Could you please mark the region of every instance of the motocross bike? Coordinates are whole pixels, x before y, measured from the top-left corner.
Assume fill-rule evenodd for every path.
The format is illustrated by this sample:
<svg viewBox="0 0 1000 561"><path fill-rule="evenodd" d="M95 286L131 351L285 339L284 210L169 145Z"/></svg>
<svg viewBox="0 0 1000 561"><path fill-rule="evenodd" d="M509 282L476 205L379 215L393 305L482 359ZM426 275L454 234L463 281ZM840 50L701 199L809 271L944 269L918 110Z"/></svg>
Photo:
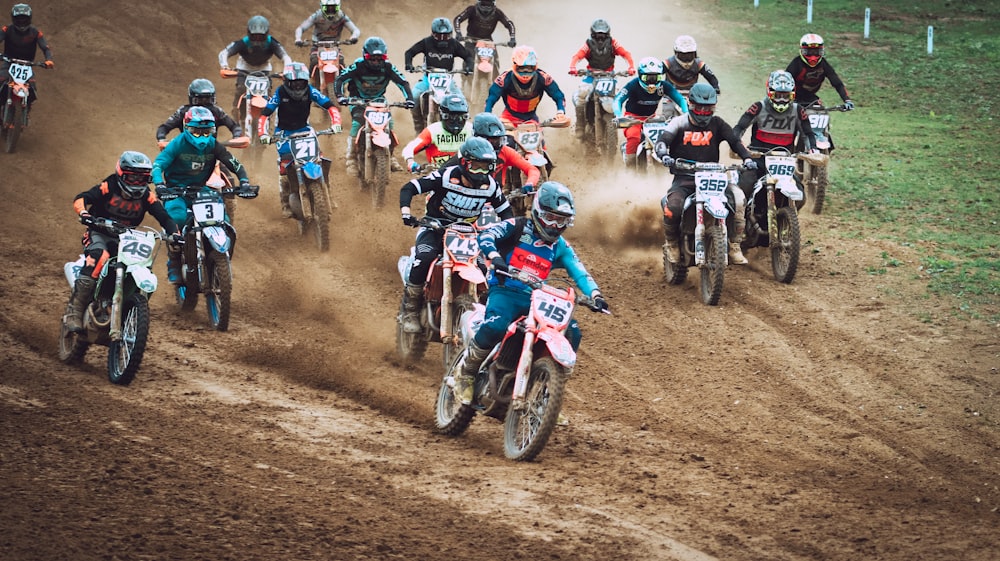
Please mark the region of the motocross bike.
<svg viewBox="0 0 1000 561"><path fill-rule="evenodd" d="M453 74L463 74L463 70L447 70L424 67L416 68L415 73L420 73L426 76L429 87L416 102L425 120L425 127L440 120L440 113L439 108L444 99L452 93Z"/></svg>
<svg viewBox="0 0 1000 561"><path fill-rule="evenodd" d="M29 118L29 108L28 101L33 85L31 81L34 74L32 67L35 66L45 68L44 63L38 63L19 59L15 59L0 55L3 62L9 63L8 69L9 79L6 83L6 95L3 101L2 118L0 122L0 135L3 139L6 153L13 153L23 129L28 126Z"/></svg>
<svg viewBox="0 0 1000 561"><path fill-rule="evenodd" d="M469 79L464 80L465 94L470 106L479 106L485 103L489 89L498 75L497 44L489 39L482 39L466 38L463 43L466 47L476 58L476 64L472 75Z"/></svg>
<svg viewBox="0 0 1000 561"><path fill-rule="evenodd" d="M627 77L628 73L623 71L613 72L594 70L576 70L572 75L593 78L584 107L576 107L576 127L584 127L589 134L584 139L585 144L594 148L600 156L613 157L618 149L617 127L613 126L612 121L614 114L613 106L617 88L616 77ZM572 101L577 102L575 95Z"/></svg>
<svg viewBox="0 0 1000 561"><path fill-rule="evenodd" d="M746 251L755 247L766 247L770 248L772 269L775 279L783 283L791 283L796 273L800 254L800 231L796 203L803 199L803 193L795 182L796 158L785 148L773 148L765 153L750 151L753 158L764 158L767 173L756 181L747 202L745 211L746 223L745 237L741 243L741 250Z"/></svg>
<svg viewBox="0 0 1000 561"><path fill-rule="evenodd" d="M729 185L738 183L737 171L744 169L742 165L728 165L712 162L701 162L679 159L674 162L675 171L694 171L695 191L684 200L679 234L680 258L678 263L671 263L664 252L664 276L668 284L676 285L682 283L686 278L689 266L700 267L700 298L705 305L717 305L722 293L725 270L728 265L728 232L734 228L734 208L727 196Z"/></svg>
<svg viewBox="0 0 1000 561"><path fill-rule="evenodd" d="M797 171L805 191L805 203L811 205L812 214L821 214L825 200L826 190L828 186L828 163L832 148L832 139L830 135L830 112L836 111L843 112L850 111L844 104L826 108L819 99L807 104L803 104L803 108L809 118L810 124L816 140L816 148L820 150L820 154L810 154L805 151L804 139L800 138L797 148Z"/></svg>
<svg viewBox="0 0 1000 561"><path fill-rule="evenodd" d="M673 100L668 97L666 97L661 100L658 113L658 116L663 118L667 123L673 118L684 113L678 105ZM684 88L676 87L677 90L681 96L687 99L689 95L689 88Z"/></svg>
<svg viewBox="0 0 1000 561"><path fill-rule="evenodd" d="M220 75L224 78L234 78L241 74L246 74L245 81L246 91L240 102L240 117L243 121L243 129L250 138L248 162L257 169L260 164L265 147L259 142L259 132L258 125L262 109L266 106L271 94L271 78L282 79L283 75L265 70L257 71L233 70L221 70ZM270 130L270 115L265 130Z"/></svg>
<svg viewBox="0 0 1000 561"><path fill-rule="evenodd" d="M354 44L357 41L320 40L310 42L311 46L316 48L317 65L311 68L311 85L317 89L335 103L337 98L334 89L334 83L342 69L340 44Z"/></svg>
<svg viewBox="0 0 1000 561"><path fill-rule="evenodd" d="M421 359L429 342L442 342L444 367L449 366L461 349L459 337L460 317L465 311L469 311L487 290L484 272L477 264L480 253L478 243L478 230L475 225L460 221L447 224L439 218L423 216L415 226L443 232L443 254L431 264L424 287L425 306L420 315L420 321L424 330L420 333L405 333L402 327L403 304L397 319L397 353L406 364L411 364ZM399 257L397 267L404 284L408 281L416 248L411 247L410 255Z"/></svg>
<svg viewBox="0 0 1000 561"><path fill-rule="evenodd" d="M567 382L576 364L576 353L565 335L577 305L583 304L594 311L598 311L591 299L579 294L565 281L560 282L566 286L554 286L553 279L545 281L525 271L511 269L509 273L499 272L531 286L530 312L511 323L504 337L491 351L481 365L475 378L472 403L464 406L455 394L455 377L461 364L462 353L457 354L447 368L440 387L436 404L436 426L439 432L449 436L458 436L468 428L477 412L504 422L504 451L507 458L517 461L531 461L541 452L557 423ZM469 345L485 314L485 306L475 303L473 309L463 313L461 319L461 335L463 346Z"/></svg>
<svg viewBox="0 0 1000 561"><path fill-rule="evenodd" d="M80 219L84 225L118 238L117 248L109 248L113 255L103 263L97 282L83 316L84 332L76 333L67 330L66 317L72 312L69 304L63 318L59 342L59 359L66 364L75 364L80 362L91 345L96 344L108 347L107 371L110 382L119 385L128 385L133 381L140 367L148 340L150 316L148 300L157 287L157 278L151 269L159 248L158 241L166 236L148 227L131 227L110 219L86 216ZM64 264L64 273L72 291L85 259L82 254L77 261Z"/></svg>
<svg viewBox="0 0 1000 561"><path fill-rule="evenodd" d="M642 120L626 116L618 118L618 127L624 129L641 122L642 133L640 142L637 148L634 169L641 174L646 174L651 161L658 162L655 155L654 147L660 136L667 129L667 121L658 115L654 115ZM626 141L622 141L619 148L623 163L629 168L628 160L626 156Z"/></svg>
<svg viewBox="0 0 1000 561"><path fill-rule="evenodd" d="M567 128L570 124L570 120L564 115L559 115L540 123L536 121L524 121L516 125L502 118L506 130L513 132L508 137L508 145L512 146L518 153L539 170L540 175L539 183L547 181L551 174L554 166L546 149L542 129L547 127L556 128ZM512 198L511 205L515 215L526 215L530 208L531 198L510 197L510 195L521 192L524 179L516 167L510 166L506 171L505 183L502 187L505 196Z"/></svg>
<svg viewBox="0 0 1000 561"><path fill-rule="evenodd" d="M354 140L358 172L361 189L371 191L373 208L381 208L384 204L385 190L389 180L392 153L398 143L396 136L392 128L392 115L390 107L406 107L405 102L387 102L384 98L366 99L355 97L347 98L346 106L364 106L364 123Z"/></svg>
<svg viewBox="0 0 1000 561"><path fill-rule="evenodd" d="M181 280L174 287L176 301L183 311L195 310L199 293L204 294L209 321L215 330L226 331L229 325L232 287L232 275L231 262L236 240L236 230L228 220L224 208L223 197L232 195L246 199L256 198L259 192L259 186L239 186L217 190L196 185L187 187L157 187L157 196L165 201L181 196L186 197L189 202L187 223L182 227L183 247L181 254Z"/></svg>
<svg viewBox="0 0 1000 561"><path fill-rule="evenodd" d="M329 251L329 230L333 206L330 194L329 175L332 161L321 154L318 136L334 134L332 129L317 131L311 128L305 131L289 134L279 131L274 138L280 155L283 144L290 144L290 159L279 158L279 181L287 182L286 190L289 194L289 205L298 224L300 235L305 235L311 227L314 231L319 252Z"/></svg>

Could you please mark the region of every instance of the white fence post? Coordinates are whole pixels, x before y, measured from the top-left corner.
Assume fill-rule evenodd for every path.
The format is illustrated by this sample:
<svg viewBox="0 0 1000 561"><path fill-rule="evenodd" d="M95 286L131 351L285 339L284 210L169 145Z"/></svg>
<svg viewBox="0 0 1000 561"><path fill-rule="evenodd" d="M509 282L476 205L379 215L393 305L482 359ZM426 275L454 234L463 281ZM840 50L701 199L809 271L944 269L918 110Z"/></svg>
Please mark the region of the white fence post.
<svg viewBox="0 0 1000 561"><path fill-rule="evenodd" d="M933 26L928 26L927 35L927 49L928 55L933 55Z"/></svg>
<svg viewBox="0 0 1000 561"><path fill-rule="evenodd" d="M807 5L807 21L808 23L812 23L813 17L813 0L808 0Z"/></svg>
<svg viewBox="0 0 1000 561"><path fill-rule="evenodd" d="M864 29L864 39L869 39L870 23L870 8L865 8Z"/></svg>

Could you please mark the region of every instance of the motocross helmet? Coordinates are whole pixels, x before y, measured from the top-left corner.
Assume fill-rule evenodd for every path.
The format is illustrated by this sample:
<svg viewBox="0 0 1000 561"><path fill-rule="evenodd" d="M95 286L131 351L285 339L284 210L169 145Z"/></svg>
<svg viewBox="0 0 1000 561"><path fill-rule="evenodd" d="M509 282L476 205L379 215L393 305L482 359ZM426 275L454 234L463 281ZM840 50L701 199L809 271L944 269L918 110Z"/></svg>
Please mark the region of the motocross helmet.
<svg viewBox="0 0 1000 561"><path fill-rule="evenodd" d="M310 76L309 71L305 64L298 62L294 62L286 67L282 75L283 79L283 85L286 93L292 100L299 101L308 99L310 92L309 80Z"/></svg>
<svg viewBox="0 0 1000 561"><path fill-rule="evenodd" d="M697 45L693 37L686 35L682 35L677 37L674 43L674 48L675 58L682 68L689 69L692 65L697 57Z"/></svg>
<svg viewBox="0 0 1000 561"><path fill-rule="evenodd" d="M496 9L495 0L478 0L476 4L476 9L480 16L484 17L484 18L492 16Z"/></svg>
<svg viewBox="0 0 1000 561"><path fill-rule="evenodd" d="M465 126L468 116L469 107L465 98L460 95L448 95L442 102L440 106L440 115L443 128L448 132L454 135L459 134Z"/></svg>
<svg viewBox="0 0 1000 561"><path fill-rule="evenodd" d="M496 152L488 141L482 138L474 136L463 143L459 149L460 163L466 177L474 187L481 187L489 183L489 179L496 167L497 161Z"/></svg>
<svg viewBox="0 0 1000 561"><path fill-rule="evenodd" d="M30 28L32 20L32 12L30 7L28 4L20 3L13 6L11 11L12 23L15 29L21 32L25 32Z"/></svg>
<svg viewBox="0 0 1000 561"><path fill-rule="evenodd" d="M216 90L214 84L210 81L203 78L192 80L188 90L189 98L189 104L193 106L210 106L216 104Z"/></svg>
<svg viewBox="0 0 1000 561"><path fill-rule="evenodd" d="M704 127L708 126L715 111L717 100L717 94L712 86L700 82L693 85L690 89L688 99L689 110L688 115L691 123L697 126Z"/></svg>
<svg viewBox="0 0 1000 561"><path fill-rule="evenodd" d="M793 77L789 72L781 70L775 70L769 76L767 82L767 95L768 101L773 109L780 113L786 111L790 106L795 96L795 83Z"/></svg>
<svg viewBox="0 0 1000 561"><path fill-rule="evenodd" d="M184 117L184 136L187 141L200 151L204 151L214 145L216 130L216 125L215 118L212 112L205 107L195 106L188 109Z"/></svg>
<svg viewBox="0 0 1000 561"><path fill-rule="evenodd" d="M655 92L659 86L659 83L666 79L665 68L663 62L655 57L646 57L640 60L638 67L638 79L641 85L647 92L651 94Z"/></svg>
<svg viewBox="0 0 1000 561"><path fill-rule="evenodd" d="M536 231L542 239L550 244L556 242L563 232L574 223L575 209L572 193L564 184L553 181L545 181L538 186L532 205L532 211L531 215Z"/></svg>
<svg viewBox="0 0 1000 561"><path fill-rule="evenodd" d="M489 141L495 151L499 152L502 147L506 144L506 131L499 117L489 112L484 112L476 115L473 119L473 132L474 136L484 138Z"/></svg>
<svg viewBox="0 0 1000 561"><path fill-rule="evenodd" d="M269 29L269 21L264 17L260 15L255 15L248 20L247 31L249 40L252 45L257 47L261 47L265 45L268 39Z"/></svg>
<svg viewBox="0 0 1000 561"><path fill-rule="evenodd" d="M817 66L822 61L825 51L823 38L817 34L810 33L802 36L800 40L800 55L802 59L808 66L813 67Z"/></svg>
<svg viewBox="0 0 1000 561"><path fill-rule="evenodd" d="M320 0L321 11L324 17L329 20L339 19L341 12L341 0Z"/></svg>
<svg viewBox="0 0 1000 561"><path fill-rule="evenodd" d="M451 21L443 17L439 17L432 20L431 29L432 36L437 46L442 49L446 48L452 36L453 28Z"/></svg>
<svg viewBox="0 0 1000 561"><path fill-rule="evenodd" d="M380 37L376 36L372 36L367 39L363 46L363 57L370 67L374 69L381 68L387 59L387 46L384 40Z"/></svg>
<svg viewBox="0 0 1000 561"><path fill-rule="evenodd" d="M134 151L125 151L120 157L116 167L119 187L123 198L130 200L139 200L146 194L147 187L151 180L152 163L149 157L142 153Z"/></svg>
<svg viewBox="0 0 1000 561"><path fill-rule="evenodd" d="M611 30L609 23L603 19L595 19L590 26L590 36L593 41L600 44L608 42L611 38L610 34Z"/></svg>
<svg viewBox="0 0 1000 561"><path fill-rule="evenodd" d="M537 58L535 50L531 47L527 46L517 46L512 53L512 68L514 76L523 84L527 84L533 80L536 74L537 66Z"/></svg>

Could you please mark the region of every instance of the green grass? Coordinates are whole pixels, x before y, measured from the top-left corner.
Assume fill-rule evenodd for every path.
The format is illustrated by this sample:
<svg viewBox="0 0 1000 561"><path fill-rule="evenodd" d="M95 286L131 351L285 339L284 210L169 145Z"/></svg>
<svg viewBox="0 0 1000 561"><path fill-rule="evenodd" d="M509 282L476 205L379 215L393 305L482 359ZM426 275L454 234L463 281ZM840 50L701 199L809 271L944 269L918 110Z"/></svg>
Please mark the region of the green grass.
<svg viewBox="0 0 1000 561"><path fill-rule="evenodd" d="M1000 186L997 181L1000 156L1000 39L1000 1L919 0L885 3L856 0L815 0L812 25L806 22L806 1L762 0L756 10L751 0L716 0L719 17L730 20L734 38L751 46L745 63L762 81L771 70L784 68L798 53L798 38L809 31L824 36L827 57L843 80L858 107L854 113L832 115L836 146L825 214L840 216L858 229L841 235L879 237L914 247L921 253L921 272L929 294L957 295L956 315L1000 322ZM870 38L863 38L864 8L872 7ZM839 102L836 92L826 83L819 93L829 103ZM927 54L927 26L934 26L934 55ZM763 92L752 92L748 99L758 99Z"/></svg>

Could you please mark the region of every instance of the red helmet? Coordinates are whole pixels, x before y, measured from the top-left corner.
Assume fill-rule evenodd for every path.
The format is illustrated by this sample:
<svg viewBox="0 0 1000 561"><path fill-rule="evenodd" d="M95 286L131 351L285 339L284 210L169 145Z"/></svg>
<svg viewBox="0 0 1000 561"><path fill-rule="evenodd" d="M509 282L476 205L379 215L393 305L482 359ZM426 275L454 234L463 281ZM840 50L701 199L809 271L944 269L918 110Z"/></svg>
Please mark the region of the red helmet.
<svg viewBox="0 0 1000 561"><path fill-rule="evenodd" d="M800 55L802 59L808 66L813 67L817 66L822 61L824 54L824 42L822 37L817 34L810 33L802 36L800 43Z"/></svg>

